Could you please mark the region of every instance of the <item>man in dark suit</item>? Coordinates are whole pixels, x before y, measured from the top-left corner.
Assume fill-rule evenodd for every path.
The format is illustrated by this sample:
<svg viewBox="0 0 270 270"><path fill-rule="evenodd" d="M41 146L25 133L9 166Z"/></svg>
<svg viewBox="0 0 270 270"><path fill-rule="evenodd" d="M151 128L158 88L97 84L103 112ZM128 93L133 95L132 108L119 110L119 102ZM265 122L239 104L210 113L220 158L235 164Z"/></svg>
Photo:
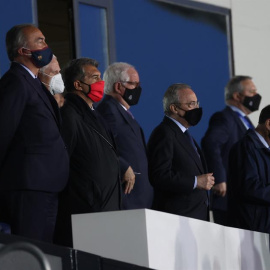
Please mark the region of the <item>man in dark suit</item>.
<svg viewBox="0 0 270 270"><path fill-rule="evenodd" d="M209 170L213 171L216 181L216 183L211 192L211 207L213 211L214 222L223 225L227 225L227 195L226 197L227 188L226 183L228 179L227 175L228 169L229 152L233 144L243 137L247 129L255 127L247 117L248 114L258 109L261 98L257 91L256 87L253 82L251 77L247 76L236 76L229 81L225 89L225 97L227 105L224 110L215 113L210 119L208 129L202 140L202 147L207 163Z"/></svg>
<svg viewBox="0 0 270 270"><path fill-rule="evenodd" d="M72 232L71 215L74 214L113 211L121 210L121 187L119 171L119 161L112 134L105 122L93 106L95 102L99 102L102 99L104 91L104 81L101 80L97 61L89 58L79 58L71 61L63 71L63 76L66 90L65 103L61 110L61 114L63 121L61 133L67 146L70 159L70 172L68 184L65 189L59 196L59 209L56 226L54 242L63 245L72 247Z"/></svg>
<svg viewBox="0 0 270 270"><path fill-rule="evenodd" d="M66 184L68 177L68 155L63 141L60 135L60 116L57 103L49 92L41 83L37 77L39 68L48 64L52 58L52 53L45 42L45 38L39 29L32 25L17 25L10 29L6 36L6 45L9 58L12 63L10 68L1 79L0 84L0 201L0 220L11 225L11 233L40 240L51 242L54 230L58 201L58 192L62 190Z"/></svg>
<svg viewBox="0 0 270 270"><path fill-rule="evenodd" d="M135 105L138 103L141 92L139 77L138 73L131 64L121 63L115 63L108 67L104 74L105 86L105 97L97 108L111 128L114 136L120 157L121 177L123 184L124 195L123 196L123 209L151 208L152 204L153 191L148 179L148 167L145 141L142 129L129 110L130 106Z"/></svg>
<svg viewBox="0 0 270 270"><path fill-rule="evenodd" d="M200 121L202 114L202 108L199 108L199 103L195 94L189 85L179 83L171 85L165 93L163 100L163 105L165 116L161 124L156 127L149 138L148 146L149 175L150 181L154 188L154 197L153 208L157 210L198 219L203 220L209 220L208 201L208 196L207 191L211 189L214 183L214 178L213 173L207 173L206 164L201 151L198 145L188 132L188 128L195 125Z"/></svg>
<svg viewBox="0 0 270 270"><path fill-rule="evenodd" d="M270 149L270 104L261 111L259 118L259 123L255 130L250 129L245 133L244 137L231 148L229 162L228 195L228 225L239 228L257 231L266 233L270 233Z"/></svg>

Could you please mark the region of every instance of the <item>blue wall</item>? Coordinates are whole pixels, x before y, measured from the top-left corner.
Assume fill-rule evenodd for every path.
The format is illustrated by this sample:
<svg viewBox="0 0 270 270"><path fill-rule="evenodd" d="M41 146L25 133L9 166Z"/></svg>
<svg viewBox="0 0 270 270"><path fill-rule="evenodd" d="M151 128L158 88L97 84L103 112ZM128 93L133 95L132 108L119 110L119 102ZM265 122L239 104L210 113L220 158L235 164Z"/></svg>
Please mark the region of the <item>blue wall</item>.
<svg viewBox="0 0 270 270"><path fill-rule="evenodd" d="M139 104L130 109L143 128L147 139L155 126L163 119L162 97L169 85L181 82L191 85L196 94L203 108L203 118L197 126L192 128L191 132L199 143L206 130L210 116L216 111L224 107L224 87L229 78L229 72L227 38L225 28L225 20L222 15L213 16L204 12L189 13L170 5L160 4L154 1L146 0L127 1L123 0L114 0L114 9L116 44L116 53L117 61L123 61L133 64L138 70L143 90Z"/></svg>
<svg viewBox="0 0 270 270"><path fill-rule="evenodd" d="M139 104L133 107L132 111L144 130L147 140L153 128L163 119L162 98L164 93L170 84L180 82L190 84L195 92L203 108L204 114L201 122L195 127L190 130L196 140L200 141L206 130L210 116L216 111L224 108L224 87L229 78L229 72L227 38L225 26L225 18L221 15L213 15L203 12L188 10L150 0L113 0L115 30L116 54L117 61L129 62L135 66L139 72L143 90ZM104 30L103 15L95 8L82 5L80 10L81 18L87 18L87 13L97 15L87 19L87 23L80 21L87 31L81 31L81 47L83 56L87 56L88 52L101 63L100 68L102 72L106 66L106 34ZM32 0L26 0L22 1L13 0L9 1L0 1L0 8L1 12L0 21L0 76L10 67L5 48L5 33L15 24L33 22L32 9ZM98 25L93 29L85 26L93 25L93 21ZM105 45L105 52L101 44ZM97 29L99 33L92 32ZM91 42L94 46L89 47Z"/></svg>
<svg viewBox="0 0 270 270"><path fill-rule="evenodd" d="M9 61L6 53L5 40L6 32L13 26L17 24L28 23L33 23L32 8L32 0L23 0L19 1L15 0L3 1L0 1L0 9L1 13L0 20L0 77L9 69Z"/></svg>
<svg viewBox="0 0 270 270"><path fill-rule="evenodd" d="M80 3L79 6L79 13L78 15L81 33L80 33L81 57L89 57L98 60L99 64L99 70L103 73L108 65L108 44L106 28L106 9Z"/></svg>

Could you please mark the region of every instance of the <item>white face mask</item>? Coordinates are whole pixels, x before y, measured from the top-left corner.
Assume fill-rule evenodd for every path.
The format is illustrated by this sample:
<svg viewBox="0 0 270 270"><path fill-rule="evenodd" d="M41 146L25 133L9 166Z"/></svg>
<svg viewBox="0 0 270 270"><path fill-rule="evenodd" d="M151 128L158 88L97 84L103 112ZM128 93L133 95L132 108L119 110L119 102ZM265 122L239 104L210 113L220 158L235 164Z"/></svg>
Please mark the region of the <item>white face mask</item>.
<svg viewBox="0 0 270 270"><path fill-rule="evenodd" d="M43 82L42 83L49 86L49 91L50 91L52 95L57 94L63 93L64 91L64 82L63 82L61 74L59 73L53 76L51 76L45 73L42 73L52 78L49 85Z"/></svg>
<svg viewBox="0 0 270 270"><path fill-rule="evenodd" d="M62 77L60 73L59 73L55 75L51 78L51 79L49 87L50 92L53 94L59 94L64 92L64 87L65 89L64 83Z"/></svg>

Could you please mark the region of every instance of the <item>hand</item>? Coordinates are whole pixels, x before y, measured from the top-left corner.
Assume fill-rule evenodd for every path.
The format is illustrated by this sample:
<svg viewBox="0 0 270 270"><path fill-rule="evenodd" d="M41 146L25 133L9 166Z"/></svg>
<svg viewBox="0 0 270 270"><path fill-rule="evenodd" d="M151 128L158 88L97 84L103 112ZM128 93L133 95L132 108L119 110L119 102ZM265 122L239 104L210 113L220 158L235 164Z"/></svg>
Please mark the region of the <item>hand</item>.
<svg viewBox="0 0 270 270"><path fill-rule="evenodd" d="M214 180L215 179L213 175L213 173L207 173L209 174L205 174L197 176L197 188L200 189L210 190L214 184L215 183Z"/></svg>
<svg viewBox="0 0 270 270"><path fill-rule="evenodd" d="M227 187L227 186L226 182L222 182L222 183L217 184L213 186L213 190L212 188L214 194L218 196L224 197L226 195Z"/></svg>
<svg viewBox="0 0 270 270"><path fill-rule="evenodd" d="M125 182L125 187L124 194L130 194L130 193L132 190L134 186L135 182L135 175L132 168L129 166L123 177L123 182Z"/></svg>

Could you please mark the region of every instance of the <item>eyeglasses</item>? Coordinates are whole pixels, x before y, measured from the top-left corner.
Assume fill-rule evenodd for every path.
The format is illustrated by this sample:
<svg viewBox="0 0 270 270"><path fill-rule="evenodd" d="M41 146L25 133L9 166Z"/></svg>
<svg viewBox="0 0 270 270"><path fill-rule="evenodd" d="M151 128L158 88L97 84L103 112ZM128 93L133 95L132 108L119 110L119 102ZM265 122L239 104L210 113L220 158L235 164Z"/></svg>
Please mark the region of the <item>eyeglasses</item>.
<svg viewBox="0 0 270 270"><path fill-rule="evenodd" d="M173 103L176 105L184 105L182 104L188 105L189 108L192 108L199 107L200 102L198 101L191 101L193 102L185 103Z"/></svg>
<svg viewBox="0 0 270 270"><path fill-rule="evenodd" d="M120 81L120 83L125 83L129 84L133 86L135 86L135 88L139 86L140 86L140 82L136 82L126 81Z"/></svg>

